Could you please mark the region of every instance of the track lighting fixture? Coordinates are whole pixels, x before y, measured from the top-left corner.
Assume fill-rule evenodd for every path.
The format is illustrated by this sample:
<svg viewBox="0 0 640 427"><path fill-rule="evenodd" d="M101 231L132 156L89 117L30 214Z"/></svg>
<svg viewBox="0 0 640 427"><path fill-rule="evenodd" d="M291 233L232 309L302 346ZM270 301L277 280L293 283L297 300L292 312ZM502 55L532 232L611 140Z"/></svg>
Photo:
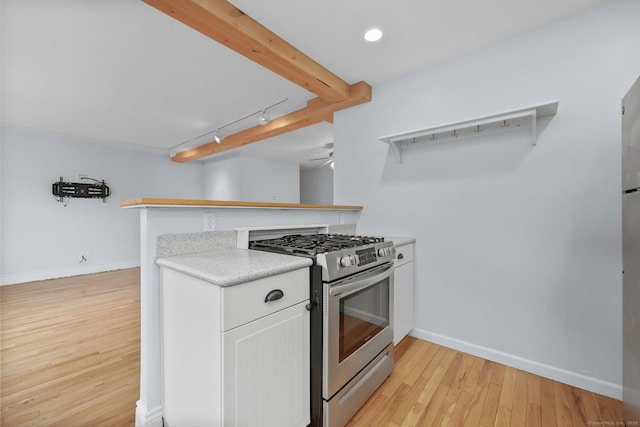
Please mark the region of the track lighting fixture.
<svg viewBox="0 0 640 427"><path fill-rule="evenodd" d="M181 146L215 132L213 139L218 145L223 141L224 137L220 135L220 131L225 128L248 118L259 114L258 121L260 125L266 125L270 122L269 115L267 110L288 100L287 97L277 102L252 113L221 126L212 131L209 131L194 138L188 140L169 148L169 154L172 159L177 154L176 149Z"/></svg>

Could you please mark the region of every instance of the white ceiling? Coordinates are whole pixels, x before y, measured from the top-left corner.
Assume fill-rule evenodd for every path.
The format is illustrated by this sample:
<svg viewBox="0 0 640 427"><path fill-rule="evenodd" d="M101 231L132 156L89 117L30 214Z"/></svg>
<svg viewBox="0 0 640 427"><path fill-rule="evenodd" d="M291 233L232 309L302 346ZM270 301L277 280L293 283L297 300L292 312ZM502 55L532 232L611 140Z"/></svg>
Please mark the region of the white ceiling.
<svg viewBox="0 0 640 427"><path fill-rule="evenodd" d="M2 123L88 138L102 143L167 153L173 147L286 98L285 102L269 110L271 118L302 108L314 95L246 59L138 0L2 0ZM349 83L365 80L374 86L422 68L440 63L574 13L607 0L348 0L268 0L231 0L236 6ZM308 159L328 155L333 138L331 125L324 123L240 148L253 154L291 159L309 165ZM375 45L365 42L361 35L372 25L384 30L383 40ZM257 115L224 129L222 133L233 133L256 124ZM185 148L211 141L211 135L180 145Z"/></svg>

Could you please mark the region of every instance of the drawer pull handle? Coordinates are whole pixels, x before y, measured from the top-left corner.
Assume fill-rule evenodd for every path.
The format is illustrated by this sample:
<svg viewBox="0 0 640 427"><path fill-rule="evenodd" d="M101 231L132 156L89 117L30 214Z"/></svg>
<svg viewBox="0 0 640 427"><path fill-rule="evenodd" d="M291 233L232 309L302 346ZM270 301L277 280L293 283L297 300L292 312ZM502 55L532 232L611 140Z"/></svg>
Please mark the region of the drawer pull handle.
<svg viewBox="0 0 640 427"><path fill-rule="evenodd" d="M401 253L399 253L397 257L397 259L402 260L400 259L404 259L404 255Z"/></svg>
<svg viewBox="0 0 640 427"><path fill-rule="evenodd" d="M283 291L279 289L274 289L267 294L264 301L265 303L275 301L281 299L284 295Z"/></svg>

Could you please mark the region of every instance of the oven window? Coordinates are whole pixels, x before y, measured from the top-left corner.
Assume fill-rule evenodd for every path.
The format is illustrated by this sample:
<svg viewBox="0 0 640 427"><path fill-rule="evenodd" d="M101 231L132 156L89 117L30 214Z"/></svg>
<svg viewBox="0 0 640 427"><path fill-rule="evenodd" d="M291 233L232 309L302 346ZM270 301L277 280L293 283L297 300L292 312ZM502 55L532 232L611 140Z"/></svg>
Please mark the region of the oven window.
<svg viewBox="0 0 640 427"><path fill-rule="evenodd" d="M389 325L390 298L389 291L389 280L388 278L365 289L340 299L339 340L339 362L341 362Z"/></svg>

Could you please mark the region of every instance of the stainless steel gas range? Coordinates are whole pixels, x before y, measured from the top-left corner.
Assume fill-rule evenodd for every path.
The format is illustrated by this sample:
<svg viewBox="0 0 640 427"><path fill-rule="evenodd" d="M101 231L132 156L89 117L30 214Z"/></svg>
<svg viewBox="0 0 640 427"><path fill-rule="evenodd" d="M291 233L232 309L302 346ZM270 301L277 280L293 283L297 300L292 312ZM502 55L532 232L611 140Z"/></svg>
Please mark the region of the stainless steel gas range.
<svg viewBox="0 0 640 427"><path fill-rule="evenodd" d="M315 261L311 269L311 302L309 306L311 317L311 424L315 427L342 427L357 411L391 373L394 365L393 352L392 308L394 247L392 242L385 242L384 238L329 234L295 235L251 241L248 248L311 258Z"/></svg>

